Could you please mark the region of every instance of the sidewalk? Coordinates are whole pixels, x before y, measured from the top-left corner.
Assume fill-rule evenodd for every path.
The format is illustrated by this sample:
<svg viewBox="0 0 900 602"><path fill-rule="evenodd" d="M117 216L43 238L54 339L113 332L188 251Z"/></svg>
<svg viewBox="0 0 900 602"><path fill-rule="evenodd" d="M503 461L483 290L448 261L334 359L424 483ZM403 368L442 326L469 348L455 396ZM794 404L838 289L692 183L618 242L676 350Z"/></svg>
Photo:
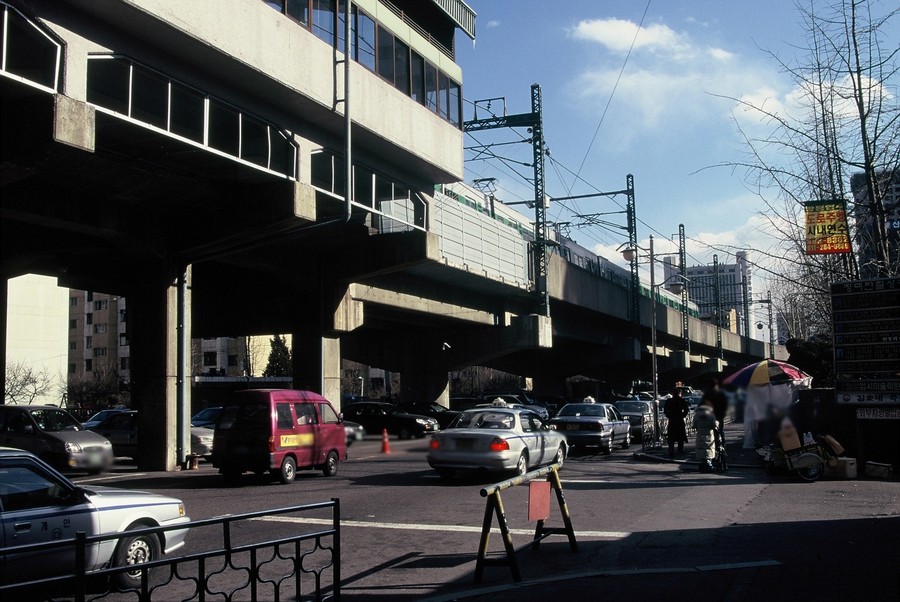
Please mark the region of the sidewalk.
<svg viewBox="0 0 900 602"><path fill-rule="evenodd" d="M729 467L740 468L756 468L763 469L764 465L755 449L743 449L744 427L743 422L732 422L726 424L724 428L725 440L725 448L727 455ZM664 443L659 447L647 447L633 453L636 460L673 462L681 464L699 464L695 457L695 438L689 434L688 441L684 444L684 454L678 454L676 445L675 459L670 459L668 455L668 446Z"/></svg>

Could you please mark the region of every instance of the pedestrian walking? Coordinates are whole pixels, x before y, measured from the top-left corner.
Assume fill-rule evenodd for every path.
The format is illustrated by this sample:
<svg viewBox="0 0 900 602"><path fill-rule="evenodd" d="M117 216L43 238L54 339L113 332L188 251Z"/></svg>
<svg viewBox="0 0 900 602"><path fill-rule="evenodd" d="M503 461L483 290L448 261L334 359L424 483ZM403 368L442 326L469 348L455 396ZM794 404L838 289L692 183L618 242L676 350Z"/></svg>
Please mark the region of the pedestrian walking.
<svg viewBox="0 0 900 602"><path fill-rule="evenodd" d="M716 440L718 423L713 410L712 402L705 398L695 410L693 421L693 426L696 430L696 457L700 464L700 472L710 472L714 469L712 462L716 453Z"/></svg>
<svg viewBox="0 0 900 602"><path fill-rule="evenodd" d="M725 418L728 407L728 399L724 392L720 387L718 380L712 379L709 386L705 391L701 400L709 400L715 417L719 424L720 429L724 428Z"/></svg>
<svg viewBox="0 0 900 602"><path fill-rule="evenodd" d="M684 445L687 440L685 419L690 410L688 403L684 399L676 388L664 405L664 413L668 420L667 431L667 436L669 451L669 458L674 458L674 448L677 442L679 456L683 455Z"/></svg>

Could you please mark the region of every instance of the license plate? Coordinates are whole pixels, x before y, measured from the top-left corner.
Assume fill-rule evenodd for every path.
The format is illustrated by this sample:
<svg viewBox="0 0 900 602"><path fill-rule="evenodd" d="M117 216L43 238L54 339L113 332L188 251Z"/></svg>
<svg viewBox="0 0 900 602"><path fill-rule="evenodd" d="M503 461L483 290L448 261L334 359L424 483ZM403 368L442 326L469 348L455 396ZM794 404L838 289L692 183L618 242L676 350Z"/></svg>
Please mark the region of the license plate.
<svg viewBox="0 0 900 602"><path fill-rule="evenodd" d="M474 439L457 439L456 442L456 448L462 450L471 450L474 446Z"/></svg>
<svg viewBox="0 0 900 602"><path fill-rule="evenodd" d="M575 424L570 424L566 426L566 430L575 431L579 430L579 425Z"/></svg>

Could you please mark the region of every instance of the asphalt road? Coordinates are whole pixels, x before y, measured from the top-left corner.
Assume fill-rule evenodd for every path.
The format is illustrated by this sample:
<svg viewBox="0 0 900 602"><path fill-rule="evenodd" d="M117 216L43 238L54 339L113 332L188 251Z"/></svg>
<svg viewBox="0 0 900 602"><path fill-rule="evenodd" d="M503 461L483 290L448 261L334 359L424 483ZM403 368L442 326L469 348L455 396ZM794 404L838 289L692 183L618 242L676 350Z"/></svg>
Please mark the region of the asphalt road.
<svg viewBox="0 0 900 602"><path fill-rule="evenodd" d="M708 575L750 570L791 575L788 567L796 567L804 576L828 566L835 583L828 590L839 599L859 599L852 592L896 592L900 571L900 485L897 481L857 480L823 480L812 484L766 475L758 468L734 468L725 474L698 474L695 465L639 462L631 455L640 445L608 455L575 452L560 472L580 551L573 554L565 537L551 535L537 551L525 550L516 555L525 580L550 579L545 597L566 589L560 576L579 577L569 582L574 588L588 576L642 576L631 587L647 589L669 577L691 573ZM77 478L82 482L151 490L182 498L193 520L340 498L342 525L342 594L348 600L450 600L471 597L499 600L505 590L511 599L538 599L539 588L506 590L514 582L507 567L487 567L479 585L472 581L485 505L479 489L501 478L472 474L445 483L426 464L427 441L391 441L391 454L382 454L380 439L355 442L336 477L326 478L318 472L301 472L291 486L247 475L241 487L227 488L211 466L202 463L199 471L143 474L124 464L105 476ZM516 548L529 543L535 525L527 519L527 487L516 487L501 494ZM262 520L241 533L241 537L264 539L290 533L293 528L309 529L309 523ZM221 547L221 533L210 529L190 535L186 553ZM547 526L563 526L554 498ZM568 593L568 600L595 599L596 590ZM503 550L499 534L491 536L490 551L495 556ZM652 573L663 579L647 580Z"/></svg>

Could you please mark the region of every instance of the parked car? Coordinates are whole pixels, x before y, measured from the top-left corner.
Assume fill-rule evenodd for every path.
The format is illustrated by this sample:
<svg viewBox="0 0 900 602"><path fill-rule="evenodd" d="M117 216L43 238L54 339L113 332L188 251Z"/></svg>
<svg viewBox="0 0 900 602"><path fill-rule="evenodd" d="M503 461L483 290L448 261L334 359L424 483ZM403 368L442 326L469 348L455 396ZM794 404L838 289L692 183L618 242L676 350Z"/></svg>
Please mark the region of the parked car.
<svg viewBox="0 0 900 602"><path fill-rule="evenodd" d="M86 421L81 424L86 429L90 429L98 424L111 415L117 413L124 411L124 409L104 409L94 414Z"/></svg>
<svg viewBox="0 0 900 602"><path fill-rule="evenodd" d="M220 406L203 409L192 416L190 420L192 426L214 428L217 419L223 408Z"/></svg>
<svg viewBox="0 0 900 602"><path fill-rule="evenodd" d="M549 420L549 412L547 408L537 403L534 399L524 395L518 394L501 394L490 398L483 397L483 402L475 407L489 407L496 399L500 399L507 403L532 411L539 415L543 421Z"/></svg>
<svg viewBox="0 0 900 602"><path fill-rule="evenodd" d="M627 420L630 424L631 437L638 439L642 438L643 426L642 420L644 415L652 415L653 410L650 402L642 401L622 400L614 403L614 405L619 411L623 418Z"/></svg>
<svg viewBox="0 0 900 602"><path fill-rule="evenodd" d="M343 422L346 435L346 446L349 447L355 441L359 441L363 440L366 434L365 428L361 425L355 422L344 420Z"/></svg>
<svg viewBox="0 0 900 602"><path fill-rule="evenodd" d="M96 433L83 428L80 422L65 410L55 406L27 405L0 405L0 445L26 450L33 453L52 466L60 470L85 470L91 473L100 473L111 465L113 458L113 451L110 441Z"/></svg>
<svg viewBox="0 0 900 602"><path fill-rule="evenodd" d="M430 417L436 419L441 429L445 428L458 416L460 412L451 410L444 406L437 403L414 402L399 404L398 407L411 414L416 414Z"/></svg>
<svg viewBox="0 0 900 602"><path fill-rule="evenodd" d="M618 410L612 404L598 403L572 403L562 407L550 424L565 434L570 446L599 446L603 451L609 452L615 444L627 449L631 444L630 423L622 417Z"/></svg>
<svg viewBox="0 0 900 602"><path fill-rule="evenodd" d="M421 437L439 430L439 423L433 418L422 415L409 413L399 406L384 402L359 402L343 407L343 414L345 418L363 425L368 433L382 433L385 429L391 435L395 435L402 439L408 439L414 437Z"/></svg>
<svg viewBox="0 0 900 602"><path fill-rule="evenodd" d="M341 418L329 401L315 392L298 390L272 389L238 391L232 394L215 427L212 461L228 483L235 484L244 472L251 471L261 475L268 472L285 484L293 482L299 469L318 469L327 477L337 474L339 462L346 459L346 430Z"/></svg>
<svg viewBox="0 0 900 602"><path fill-rule="evenodd" d="M181 500L151 493L91 485L80 488L30 452L0 447L0 523L0 584L10 584L72 574L77 570L74 540L76 532L83 531L89 536L122 533L138 528L185 525L190 522ZM88 572L111 566L122 567L153 561L182 547L187 533L187 528L166 531L162 533L113 538L86 548L85 568ZM73 540L73 544L35 552L17 552L17 546L57 541ZM140 569L115 575L115 583L120 587L139 587L141 583Z"/></svg>
<svg viewBox="0 0 900 602"><path fill-rule="evenodd" d="M91 430L111 441L114 457L129 457L137 463L140 453L140 443L138 435L138 413L135 409L112 414ZM206 427L196 427L192 426L190 430L191 434L191 444L190 453L210 460L213 443L213 430Z"/></svg>
<svg viewBox="0 0 900 602"><path fill-rule="evenodd" d="M478 470L510 472L521 475L530 469L553 463L563 464L568 451L568 444L564 435L545 424L536 413L526 409L501 406L499 404L492 407L476 408L462 412L447 429L431 437L427 459L428 463L444 479L452 478L458 470Z"/></svg>

